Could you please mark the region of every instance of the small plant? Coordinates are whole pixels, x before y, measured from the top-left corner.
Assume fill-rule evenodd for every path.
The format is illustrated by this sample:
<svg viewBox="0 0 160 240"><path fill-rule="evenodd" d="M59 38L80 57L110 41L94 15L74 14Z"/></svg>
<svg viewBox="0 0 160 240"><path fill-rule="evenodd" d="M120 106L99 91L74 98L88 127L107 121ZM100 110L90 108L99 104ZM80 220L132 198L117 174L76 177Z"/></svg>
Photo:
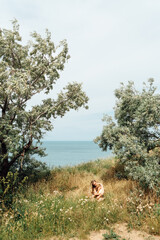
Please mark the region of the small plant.
<svg viewBox="0 0 160 240"><path fill-rule="evenodd" d="M127 240L123 238L123 239L118 235L111 229L109 233L108 235L108 233L104 234L103 233L104 240L112 239L111 240L113 239L114 240L114 239L117 240Z"/></svg>
<svg viewBox="0 0 160 240"><path fill-rule="evenodd" d="M28 177L24 177L20 182L18 172L14 173L10 172L8 172L7 176L0 179L0 200L1 198L0 205L0 209L6 207L6 208L10 208L12 204L13 200L13 198L17 192L21 192L24 187L25 182L27 181Z"/></svg>

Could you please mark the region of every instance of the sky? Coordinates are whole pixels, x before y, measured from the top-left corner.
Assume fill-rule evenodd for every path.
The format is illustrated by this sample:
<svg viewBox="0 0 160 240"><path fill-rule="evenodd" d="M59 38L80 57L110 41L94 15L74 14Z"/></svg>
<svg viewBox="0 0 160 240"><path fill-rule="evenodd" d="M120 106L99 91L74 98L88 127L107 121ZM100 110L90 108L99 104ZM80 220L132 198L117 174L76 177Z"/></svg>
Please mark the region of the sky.
<svg viewBox="0 0 160 240"><path fill-rule="evenodd" d="M4 28L11 29L11 20L16 18L20 25L20 33L24 42L30 41L30 32L36 31L44 36L46 27L51 32L53 42L58 45L61 40L67 39L69 50L70 58L56 85L48 97L56 97L56 95L67 83L76 81L83 83L83 89L89 98L89 110L81 109L78 111L71 111L62 118L56 119L53 123L54 127L53 131L46 133L44 140L64 141L68 140L73 141L91 141L101 133L103 125L102 119L104 114L108 114L113 116L114 112L115 101L114 90L119 88L121 82L127 84L128 81L134 81L137 89L141 89L143 82L150 78L154 78L159 92L160 86L160 0L154 0L87 0L0 0L0 28ZM29 105L34 105L34 103L40 103L44 96L42 95L36 95Z"/></svg>

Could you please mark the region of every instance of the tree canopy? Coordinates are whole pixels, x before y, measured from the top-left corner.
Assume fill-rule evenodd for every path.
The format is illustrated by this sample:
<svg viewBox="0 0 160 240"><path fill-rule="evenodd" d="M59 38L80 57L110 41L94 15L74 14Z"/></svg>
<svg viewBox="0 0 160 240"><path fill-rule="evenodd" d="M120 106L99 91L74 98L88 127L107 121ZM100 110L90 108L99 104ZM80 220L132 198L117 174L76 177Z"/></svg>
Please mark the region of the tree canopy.
<svg viewBox="0 0 160 240"><path fill-rule="evenodd" d="M22 39L19 33L19 26L16 20L13 20L13 30L3 29L0 30L0 110L0 177L6 176L11 167L15 166L20 169L28 155L38 154L40 155L44 155L44 151L36 145L40 142L46 131L51 131L53 128L52 119L56 119L58 116L63 117L71 108L76 110L82 107L88 108L87 107L88 98L82 88L81 84L74 82L67 85L63 89L56 97L44 99L41 103L33 106L28 110L27 105L32 97L41 92L48 94L52 90L54 85L60 77L60 71L62 71L66 62L69 58L68 47L66 40L61 41L59 45L56 47L51 38L51 34L47 29L45 38L36 32L31 33L32 40L27 43L26 45L22 44Z"/></svg>
<svg viewBox="0 0 160 240"><path fill-rule="evenodd" d="M142 91L136 90L133 82L129 82L127 86L122 83L120 88L115 91L115 95L117 99L115 108L114 109L114 113L115 121L110 117L106 115L103 120L104 120L106 124L103 128L101 135L95 139L95 140L103 150L111 149L116 156L120 159L120 162L124 164L126 172L128 172L128 176L130 176L134 179L139 181L143 186L148 187L152 189L156 186L156 187L160 187L160 159L159 155L160 143L160 94L156 92L156 87L154 87L154 80L149 78L148 84L144 84Z"/></svg>

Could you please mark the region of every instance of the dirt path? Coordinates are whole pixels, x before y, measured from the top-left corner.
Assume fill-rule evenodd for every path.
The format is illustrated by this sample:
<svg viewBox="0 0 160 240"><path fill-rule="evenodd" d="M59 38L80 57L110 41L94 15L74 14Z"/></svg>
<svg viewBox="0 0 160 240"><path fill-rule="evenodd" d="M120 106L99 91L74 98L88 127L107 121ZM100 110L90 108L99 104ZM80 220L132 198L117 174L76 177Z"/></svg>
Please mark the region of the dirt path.
<svg viewBox="0 0 160 240"><path fill-rule="evenodd" d="M126 240L160 240L160 236L156 236L150 235L144 232L135 230L128 231L127 226L128 225L124 223L122 224L115 224L113 227L114 232L121 237L122 240L123 240L123 237ZM104 240L103 234L104 234L108 231L104 230L99 230L101 231L95 232L96 231L91 232L88 238L83 239L73 238L69 240ZM56 238L51 238L48 240L59 240Z"/></svg>
<svg viewBox="0 0 160 240"><path fill-rule="evenodd" d="M128 232L127 228L127 224L115 224L113 230L114 228L114 232L119 235L122 239L125 238L127 240L160 240L160 236L152 236L146 233L141 231L133 230L129 232ZM102 240L104 239L102 235L106 233L106 230L102 230L99 232L91 232L90 237L89 235L89 240Z"/></svg>

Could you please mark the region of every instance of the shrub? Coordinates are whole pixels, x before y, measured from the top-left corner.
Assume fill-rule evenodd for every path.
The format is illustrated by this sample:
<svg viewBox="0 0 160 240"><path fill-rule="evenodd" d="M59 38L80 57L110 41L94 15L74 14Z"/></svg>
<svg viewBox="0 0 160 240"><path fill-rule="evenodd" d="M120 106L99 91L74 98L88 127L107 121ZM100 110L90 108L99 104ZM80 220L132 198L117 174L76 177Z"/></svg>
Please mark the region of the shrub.
<svg viewBox="0 0 160 240"><path fill-rule="evenodd" d="M149 78L149 86L145 85L145 83L141 93L134 88L134 82L129 82L127 86L121 85L121 88L115 91L115 95L118 99L115 108L115 121L113 121L111 117L105 116L103 120L107 123L103 128L102 134L94 140L96 141L103 150L111 149L118 158L122 167L117 173L121 178L121 173L123 172L122 176L126 176L138 181L145 190L148 189L155 191L160 195L160 154L159 156L160 142L160 94L156 94L156 89L153 85L154 80Z"/></svg>
<svg viewBox="0 0 160 240"><path fill-rule="evenodd" d="M20 181L19 178L18 172L14 173L10 172L9 171L6 178L4 178L4 177L0 179L0 187L1 185L0 192L0 197L1 201L0 204L0 208L4 209L5 207L7 208L11 207L13 200L14 195L19 191L22 190L23 186L27 179L27 177Z"/></svg>

